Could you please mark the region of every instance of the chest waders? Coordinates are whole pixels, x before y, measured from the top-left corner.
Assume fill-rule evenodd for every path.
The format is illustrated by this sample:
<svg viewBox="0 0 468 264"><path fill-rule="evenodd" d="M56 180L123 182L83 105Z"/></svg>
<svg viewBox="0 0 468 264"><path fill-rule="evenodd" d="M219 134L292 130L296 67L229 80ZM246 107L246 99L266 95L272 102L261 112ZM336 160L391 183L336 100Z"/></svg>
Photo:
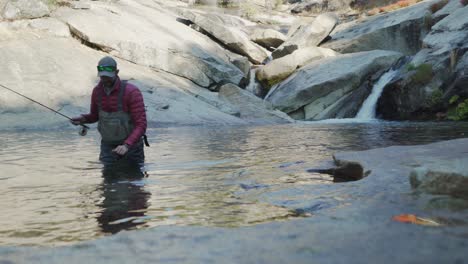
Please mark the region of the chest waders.
<svg viewBox="0 0 468 264"><path fill-rule="evenodd" d="M128 81L121 81L120 90L119 90L117 110L116 112L107 112L102 110L102 105L103 93L100 93L98 97L98 107L99 115L98 130L102 137L100 159L105 164L111 164L122 158L112 151L116 146L123 144L126 139L131 133L133 131L134 125L131 119L130 113L123 111L123 98L127 82ZM144 159L143 140L141 139L130 148L124 158L132 162L139 164L144 164Z"/></svg>
<svg viewBox="0 0 468 264"><path fill-rule="evenodd" d="M121 81L120 89L118 99L117 112L106 112L102 110L102 103L103 93L99 93L98 104L99 115L98 130L101 135L103 142L107 144L118 145L122 144L128 136L129 136L133 129L133 124L129 113L123 111L123 97L126 87L127 81Z"/></svg>

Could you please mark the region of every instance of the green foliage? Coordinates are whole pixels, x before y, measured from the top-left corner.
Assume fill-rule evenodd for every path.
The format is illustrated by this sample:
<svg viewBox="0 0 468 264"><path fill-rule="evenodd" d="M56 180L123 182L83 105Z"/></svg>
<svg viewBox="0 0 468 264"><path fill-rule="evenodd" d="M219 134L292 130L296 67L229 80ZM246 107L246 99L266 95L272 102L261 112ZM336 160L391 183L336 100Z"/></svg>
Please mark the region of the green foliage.
<svg viewBox="0 0 468 264"><path fill-rule="evenodd" d="M458 101L460 97L457 95L452 96L449 100L449 104L452 105Z"/></svg>
<svg viewBox="0 0 468 264"><path fill-rule="evenodd" d="M448 113L448 119L456 121L465 120L467 120L468 118L468 99L465 99L463 102L459 103L456 107L449 110Z"/></svg>
<svg viewBox="0 0 468 264"><path fill-rule="evenodd" d="M407 72L412 71L416 69L416 66L414 64L410 63L406 65L406 70Z"/></svg>
<svg viewBox="0 0 468 264"><path fill-rule="evenodd" d="M438 88L434 90L431 95L431 100L430 98L431 105L435 105L441 102L442 102L443 92L441 89Z"/></svg>
<svg viewBox="0 0 468 264"><path fill-rule="evenodd" d="M417 66L413 64L408 64L406 68L408 72L411 71L417 71L411 76L411 81L418 84L423 84L427 83L431 80L433 76L433 72L432 65L430 64L425 63Z"/></svg>

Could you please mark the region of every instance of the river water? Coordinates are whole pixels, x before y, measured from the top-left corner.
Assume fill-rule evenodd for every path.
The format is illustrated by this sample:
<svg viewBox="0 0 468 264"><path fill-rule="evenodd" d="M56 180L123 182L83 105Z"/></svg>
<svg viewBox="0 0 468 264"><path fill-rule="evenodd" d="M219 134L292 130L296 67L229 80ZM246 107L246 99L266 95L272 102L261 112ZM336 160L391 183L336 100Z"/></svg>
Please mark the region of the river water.
<svg viewBox="0 0 468 264"><path fill-rule="evenodd" d="M266 126L180 127L148 129L148 135L151 147L146 149L146 167L149 177L141 179L124 179L110 181L103 178L101 164L97 162L99 138L94 128L86 137L81 137L73 130L55 131L0 132L0 216L0 245L64 245L97 238L124 230L141 229L164 225L189 225L237 227L272 221L285 221L299 216L286 208L265 203L258 198L261 194L295 185L310 184L333 184L328 175L312 175L305 171L331 161L331 155L337 151L359 150L396 145L420 144L456 138L464 137L468 127L468 123L407 123L375 122L369 123L319 124L321 123ZM252 195L237 195L250 190L255 190Z"/></svg>

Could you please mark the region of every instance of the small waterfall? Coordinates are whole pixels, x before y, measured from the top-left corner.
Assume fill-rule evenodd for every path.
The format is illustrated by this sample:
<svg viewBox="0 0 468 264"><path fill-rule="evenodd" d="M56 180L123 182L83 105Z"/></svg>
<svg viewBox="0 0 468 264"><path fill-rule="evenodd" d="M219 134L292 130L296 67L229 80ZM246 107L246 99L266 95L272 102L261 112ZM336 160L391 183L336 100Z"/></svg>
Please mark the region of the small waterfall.
<svg viewBox="0 0 468 264"><path fill-rule="evenodd" d="M251 68L250 73L249 83L248 84L245 89L246 90L255 95L258 93L258 84L255 78L256 73L257 69L258 68Z"/></svg>
<svg viewBox="0 0 468 264"><path fill-rule="evenodd" d="M391 81L398 71L392 69L385 73L384 73L374 85L371 93L366 100L365 100L355 118L361 120L372 120L376 118L376 106L378 100L382 93L384 88L389 81Z"/></svg>

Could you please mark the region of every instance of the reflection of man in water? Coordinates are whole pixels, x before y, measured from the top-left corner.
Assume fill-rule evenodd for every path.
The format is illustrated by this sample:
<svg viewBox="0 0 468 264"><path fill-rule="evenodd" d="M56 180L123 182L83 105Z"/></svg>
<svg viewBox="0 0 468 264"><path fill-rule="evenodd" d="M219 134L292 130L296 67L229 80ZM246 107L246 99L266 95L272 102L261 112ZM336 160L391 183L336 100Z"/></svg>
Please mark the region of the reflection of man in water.
<svg viewBox="0 0 468 264"><path fill-rule="evenodd" d="M141 173L138 168L114 168L104 170L103 173L104 180L101 187L102 195L104 199L98 206L102 207L102 210L97 218L99 225L104 233L116 233L122 230L132 229L145 222L141 218L145 216L146 211L149 205L148 201L151 197L151 193L145 190L141 180Z"/></svg>

